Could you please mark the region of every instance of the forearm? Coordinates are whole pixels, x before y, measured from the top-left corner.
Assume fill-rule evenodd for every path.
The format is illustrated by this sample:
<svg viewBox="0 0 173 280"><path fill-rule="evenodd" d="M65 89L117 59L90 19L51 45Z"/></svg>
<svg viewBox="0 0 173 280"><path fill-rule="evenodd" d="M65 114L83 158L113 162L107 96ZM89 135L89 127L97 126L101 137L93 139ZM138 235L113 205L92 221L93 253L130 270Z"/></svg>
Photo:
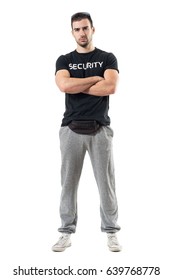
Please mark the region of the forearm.
<svg viewBox="0 0 173 280"><path fill-rule="evenodd" d="M87 94L97 96L107 96L115 93L118 81L118 74L117 70L110 69L106 69L104 73L104 78L100 81L98 82L94 85L88 88L85 92Z"/></svg>
<svg viewBox="0 0 173 280"><path fill-rule="evenodd" d="M59 88L62 92L65 92L69 94L77 94L81 92L83 92L89 88L93 86L98 82L104 78L97 76L91 76L93 77L81 78L75 78L67 77L60 80L57 84Z"/></svg>
<svg viewBox="0 0 173 280"><path fill-rule="evenodd" d="M103 80L96 83L96 84L90 87L86 90L83 92L90 95L99 96L107 96L112 94L115 93L116 89L116 88L115 84L108 82L110 81Z"/></svg>

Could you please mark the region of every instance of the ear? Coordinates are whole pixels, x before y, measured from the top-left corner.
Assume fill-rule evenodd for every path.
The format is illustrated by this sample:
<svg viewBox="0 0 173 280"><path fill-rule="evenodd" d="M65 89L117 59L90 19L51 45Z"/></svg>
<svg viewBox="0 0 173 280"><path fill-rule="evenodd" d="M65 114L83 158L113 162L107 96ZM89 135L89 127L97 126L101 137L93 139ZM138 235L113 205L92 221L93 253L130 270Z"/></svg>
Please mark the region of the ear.
<svg viewBox="0 0 173 280"><path fill-rule="evenodd" d="M92 27L93 33L94 35L95 31L95 27Z"/></svg>

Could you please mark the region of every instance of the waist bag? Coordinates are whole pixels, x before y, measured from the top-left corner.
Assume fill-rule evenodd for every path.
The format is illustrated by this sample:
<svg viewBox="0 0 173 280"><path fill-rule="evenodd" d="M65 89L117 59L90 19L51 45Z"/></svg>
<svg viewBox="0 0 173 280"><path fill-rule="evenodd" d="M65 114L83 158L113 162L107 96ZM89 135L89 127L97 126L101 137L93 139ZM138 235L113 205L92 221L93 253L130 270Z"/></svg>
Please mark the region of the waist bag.
<svg viewBox="0 0 173 280"><path fill-rule="evenodd" d="M98 131L101 126L98 122L94 120L88 121L75 121L75 120L71 122L68 126L73 132L80 134L90 135L94 134Z"/></svg>

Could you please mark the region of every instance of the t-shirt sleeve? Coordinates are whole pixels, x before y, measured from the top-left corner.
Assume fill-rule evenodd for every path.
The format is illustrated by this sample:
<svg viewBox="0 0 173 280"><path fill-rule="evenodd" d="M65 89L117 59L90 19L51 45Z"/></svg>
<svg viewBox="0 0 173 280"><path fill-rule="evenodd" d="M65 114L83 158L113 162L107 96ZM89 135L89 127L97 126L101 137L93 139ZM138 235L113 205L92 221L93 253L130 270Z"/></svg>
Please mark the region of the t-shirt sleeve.
<svg viewBox="0 0 173 280"><path fill-rule="evenodd" d="M64 55L62 55L57 59L55 69L55 75L57 71L67 69L65 70L69 70L67 61L66 60Z"/></svg>
<svg viewBox="0 0 173 280"><path fill-rule="evenodd" d="M107 58L107 62L106 65L105 70L110 69L114 69L118 71L119 74L118 63L117 59L113 53L109 53Z"/></svg>

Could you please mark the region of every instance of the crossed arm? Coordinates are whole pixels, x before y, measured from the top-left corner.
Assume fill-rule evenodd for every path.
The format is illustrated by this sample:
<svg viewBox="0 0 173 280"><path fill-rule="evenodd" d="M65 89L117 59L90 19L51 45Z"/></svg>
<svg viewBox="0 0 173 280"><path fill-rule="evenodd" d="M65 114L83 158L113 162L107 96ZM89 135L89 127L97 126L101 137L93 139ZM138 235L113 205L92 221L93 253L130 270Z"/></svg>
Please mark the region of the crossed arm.
<svg viewBox="0 0 173 280"><path fill-rule="evenodd" d="M60 70L57 72L55 77L56 83L61 92L66 92L69 94L76 94L81 93L98 96L106 96L115 93L118 81L118 74L117 70L109 69L104 72L104 77L96 76L89 77L85 78L76 78L70 77L69 71L65 70Z"/></svg>

